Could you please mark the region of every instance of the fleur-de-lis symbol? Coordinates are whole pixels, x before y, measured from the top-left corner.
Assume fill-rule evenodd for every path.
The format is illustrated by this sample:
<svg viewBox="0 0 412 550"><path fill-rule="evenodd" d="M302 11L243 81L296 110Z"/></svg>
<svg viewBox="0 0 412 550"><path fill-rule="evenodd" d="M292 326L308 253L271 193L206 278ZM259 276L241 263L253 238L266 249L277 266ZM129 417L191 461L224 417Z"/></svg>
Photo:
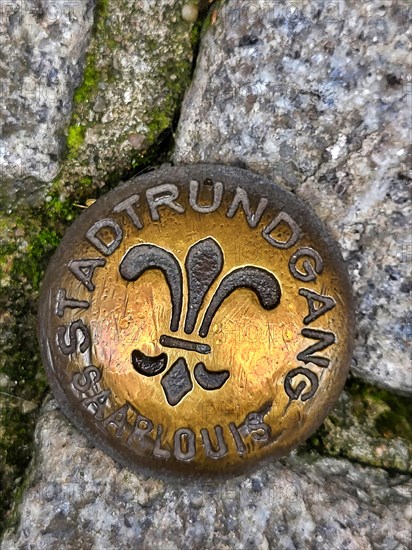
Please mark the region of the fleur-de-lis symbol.
<svg viewBox="0 0 412 550"><path fill-rule="evenodd" d="M156 269L162 272L169 287L172 307L170 331L177 332L181 321L183 298L183 274L178 260L171 252L151 243L133 246L126 254L119 267L120 274L126 281L137 281L147 270ZM222 271L224 262L221 247L213 238L209 237L194 244L188 251L185 262L185 266L188 285L188 306L184 323L184 332L190 336L195 329L205 296ZM225 299L238 288L252 289L263 309L272 310L279 304L281 295L280 285L272 273L262 268L254 266L244 266L229 272L220 282L203 316L198 333L202 339L206 338L215 315ZM186 360L180 356L162 377L161 383L169 404L176 406L193 387L192 379ZM142 375L150 377L162 374L167 368L168 357L165 352L155 357L146 356L141 350L133 350L131 359L135 370ZM195 365L193 374L196 381L203 389L210 391L220 389L231 375L227 370L209 371L201 361ZM176 338L170 335L162 335L159 342L165 347L182 349L208 355L212 349L205 343Z"/></svg>

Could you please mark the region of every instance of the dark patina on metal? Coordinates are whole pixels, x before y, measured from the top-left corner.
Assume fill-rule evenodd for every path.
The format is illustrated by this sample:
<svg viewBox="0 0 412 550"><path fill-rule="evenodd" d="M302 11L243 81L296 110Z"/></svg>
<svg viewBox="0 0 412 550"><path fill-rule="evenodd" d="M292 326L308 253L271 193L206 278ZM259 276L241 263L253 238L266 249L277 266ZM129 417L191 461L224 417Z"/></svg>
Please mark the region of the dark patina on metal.
<svg viewBox="0 0 412 550"><path fill-rule="evenodd" d="M351 359L354 320L351 293L347 272L337 246L313 212L297 198L266 179L244 170L225 166L201 165L158 170L135 178L113 190L84 212L67 231L45 275L39 309L39 330L42 355L52 390L64 413L96 444L129 468L162 474L218 476L243 472L265 458L280 458L309 436L322 423L342 389Z"/></svg>

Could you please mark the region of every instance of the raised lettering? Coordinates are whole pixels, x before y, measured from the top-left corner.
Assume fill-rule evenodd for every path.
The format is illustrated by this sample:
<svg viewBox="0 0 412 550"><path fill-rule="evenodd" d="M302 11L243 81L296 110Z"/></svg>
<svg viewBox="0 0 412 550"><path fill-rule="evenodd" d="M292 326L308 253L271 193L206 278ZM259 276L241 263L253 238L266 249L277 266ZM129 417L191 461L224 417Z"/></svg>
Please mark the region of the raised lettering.
<svg viewBox="0 0 412 550"><path fill-rule="evenodd" d="M297 243L299 239L300 235L300 228L292 218L285 212L280 212L273 221L269 223L262 231L262 235L270 244L276 248L283 249L287 249L291 247ZM291 234L286 241L282 241L274 237L271 233L283 223L286 224L289 228Z"/></svg>
<svg viewBox="0 0 412 550"><path fill-rule="evenodd" d="M159 206L166 206L181 214L186 210L178 203L174 201L179 197L179 191L177 186L173 184L163 184L147 190L146 193L147 201L149 206L151 217L153 221L158 221L160 218L158 211Z"/></svg>
<svg viewBox="0 0 412 550"><path fill-rule="evenodd" d="M239 207L241 205L245 214L248 223L251 228L255 228L259 222L268 204L268 200L265 198L261 198L255 212L251 210L249 199L247 192L241 187L237 187L236 192L231 205L228 210L227 215L228 218L233 218Z"/></svg>
<svg viewBox="0 0 412 550"><path fill-rule="evenodd" d="M153 428L153 422L146 417L139 414L136 419L134 426L133 431L130 435L127 440L127 444L132 445L136 440L139 446L144 450L148 450L153 448L153 440L147 436L152 432Z"/></svg>
<svg viewBox="0 0 412 550"><path fill-rule="evenodd" d="M200 430L203 443L205 450L207 456L213 459L219 459L226 455L228 450L223 435L223 430L221 426L218 425L214 427L215 435L217 442L217 446L213 449L209 433L207 429L202 429Z"/></svg>
<svg viewBox="0 0 412 550"><path fill-rule="evenodd" d="M64 355L69 355L75 353L78 344L80 344L80 351L83 353L90 347L90 334L88 329L84 323L80 320L77 320L66 326L59 326L57 329L57 340L59 348ZM83 337L81 343L78 339L77 331L80 331ZM67 335L69 340L67 344Z"/></svg>
<svg viewBox="0 0 412 550"><path fill-rule="evenodd" d="M56 315L63 318L64 312L67 307L71 309L85 309L89 308L90 304L86 301L82 301L71 298L67 298L65 289L60 289L57 294L56 309Z"/></svg>
<svg viewBox="0 0 412 550"><path fill-rule="evenodd" d="M195 456L196 451L195 440L195 436L193 432L188 428L181 428L175 431L174 438L174 455L178 460L188 462L192 461Z"/></svg>
<svg viewBox="0 0 412 550"><path fill-rule="evenodd" d="M106 260L103 258L98 258L96 259L87 259L73 260L69 263L68 268L75 277L90 291L94 291L95 287L94 283L92 281L95 269L98 267L104 267L106 264Z"/></svg>
<svg viewBox="0 0 412 550"><path fill-rule="evenodd" d="M307 325L334 308L336 306L336 302L332 297L324 295L320 295L313 291L307 289L301 288L298 294L306 298L308 305L309 314L303 319L303 323ZM314 306L316 302L318 305Z"/></svg>
<svg viewBox="0 0 412 550"><path fill-rule="evenodd" d="M316 280L317 276L323 272L323 261L319 253L314 249L307 247L301 247L291 257L289 263L289 269L291 274L297 279L304 282L312 282ZM297 269L297 263L300 258L304 258L306 256L314 261L314 265L313 266L307 258L303 262L304 273Z"/></svg>
<svg viewBox="0 0 412 550"><path fill-rule="evenodd" d="M88 391L94 383L98 383L101 379L101 375L100 371L96 366L90 365L84 369L82 373L77 373L73 376L72 381L73 386L78 392L84 393Z"/></svg>
<svg viewBox="0 0 412 550"><path fill-rule="evenodd" d="M287 375L284 382L285 392L291 400L296 400L300 398L302 402L304 402L311 398L316 392L319 386L318 379L315 373L303 367L299 367L290 371ZM303 393L308 386L307 382L302 379L294 389L291 381L298 376L304 376L309 382L309 390Z"/></svg>
<svg viewBox="0 0 412 550"><path fill-rule="evenodd" d="M104 390L99 393L91 397L86 398L82 400L82 404L87 408L91 405L94 409L94 413L95 418L99 420L103 420L104 416L104 411L106 402L111 393L111 390Z"/></svg>
<svg viewBox="0 0 412 550"><path fill-rule="evenodd" d="M115 411L104 420L103 424L107 429L112 423L115 427L115 435L118 439L123 435L127 422L127 415L130 407L127 403Z"/></svg>
<svg viewBox="0 0 412 550"><path fill-rule="evenodd" d="M162 448L162 442L161 440L163 432L163 425L159 424L157 429L157 433L153 455L157 458L166 459L170 458L171 454L171 453L168 449Z"/></svg>
<svg viewBox="0 0 412 550"><path fill-rule="evenodd" d="M238 429L235 424L235 423L231 422L229 425L229 428L231 432L234 439L237 450L239 455L243 457L246 452L246 448L244 444Z"/></svg>
<svg viewBox="0 0 412 550"><path fill-rule="evenodd" d="M132 196L121 202L114 207L113 210L114 213L118 213L125 212L128 216L131 221L137 229L142 229L143 225L140 219L135 210L134 206L137 206L139 203L139 195L132 195Z"/></svg>
<svg viewBox="0 0 412 550"><path fill-rule="evenodd" d="M104 255L109 256L119 247L123 237L123 232L118 223L114 220L109 218L98 221L89 229L86 235L87 238L96 249ZM112 238L111 242L108 244L99 237L98 234L103 229L109 230Z"/></svg>
<svg viewBox="0 0 412 550"><path fill-rule="evenodd" d="M259 412L252 412L247 415L245 422L248 432L255 441L261 442L265 442L269 441L271 430L269 426L263 421L263 417L266 412L261 413Z"/></svg>
<svg viewBox="0 0 412 550"><path fill-rule="evenodd" d="M198 204L198 200L200 184L196 180L191 180L189 190L189 203L192 208L196 211L202 213L210 213L216 211L220 207L222 200L224 188L223 183L219 182L213 183L213 203L208 206L202 206Z"/></svg>
<svg viewBox="0 0 412 550"><path fill-rule="evenodd" d="M320 367L325 368L329 367L330 359L313 355L315 352L324 350L335 342L336 338L333 333L315 329L308 329L304 328L300 333L306 338L314 339L319 341L298 354L297 359L305 363L313 363Z"/></svg>

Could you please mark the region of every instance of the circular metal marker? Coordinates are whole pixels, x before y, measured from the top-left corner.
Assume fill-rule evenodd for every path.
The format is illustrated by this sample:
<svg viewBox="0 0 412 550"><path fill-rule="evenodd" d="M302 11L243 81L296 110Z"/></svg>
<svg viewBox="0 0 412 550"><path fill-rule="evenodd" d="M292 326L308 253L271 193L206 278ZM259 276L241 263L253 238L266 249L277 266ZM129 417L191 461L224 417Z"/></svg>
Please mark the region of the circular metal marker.
<svg viewBox="0 0 412 550"><path fill-rule="evenodd" d="M131 468L166 473L215 476L241 472L265 457L279 458L308 437L323 421L344 385L351 357L354 319L351 292L346 270L337 246L315 215L291 194L253 173L225 166L199 165L159 170L130 180L100 199L77 219L63 238L44 279L39 314L40 340L45 367L54 393L64 413L99 446L116 459Z"/></svg>

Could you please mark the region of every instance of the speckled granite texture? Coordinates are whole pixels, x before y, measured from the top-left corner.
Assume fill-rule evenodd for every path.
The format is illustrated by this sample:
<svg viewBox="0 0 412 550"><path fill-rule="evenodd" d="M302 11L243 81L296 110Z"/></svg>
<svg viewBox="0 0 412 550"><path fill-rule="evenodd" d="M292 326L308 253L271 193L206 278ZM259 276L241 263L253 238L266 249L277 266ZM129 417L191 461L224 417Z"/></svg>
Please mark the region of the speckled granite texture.
<svg viewBox="0 0 412 550"><path fill-rule="evenodd" d="M411 4L397 0L381 2L347 0L340 2L319 1L280 2L228 0L217 14L203 41L193 82L185 98L180 120L174 159L176 163L221 162L250 168L289 188L311 205L339 243L350 268L357 300L358 331L352 371L367 381L401 393L412 393L411 345L412 319L405 305L411 296L412 239L410 229L411 217L410 185L412 84L408 70L410 64Z"/></svg>
<svg viewBox="0 0 412 550"><path fill-rule="evenodd" d="M77 179L101 188L108 183L116 183L123 176L140 165L150 147L157 146L169 135L184 92L189 83L192 67L191 23L182 19L182 0L132 0L108 0L98 4L96 30L88 50L84 82L74 95L75 106L68 135L69 154L60 174L61 183L68 194Z"/></svg>
<svg viewBox="0 0 412 550"><path fill-rule="evenodd" d="M94 0L38 0L34 1L18 0L8 1L2 0L0 4L0 194L0 209L23 195L29 202L35 199L33 195L42 188L41 184L52 180L58 173L60 159L65 147L64 131L71 117L73 91L81 82L84 57L93 21Z"/></svg>
<svg viewBox="0 0 412 550"><path fill-rule="evenodd" d="M64 0L56 25L46 24L54 2L36 0L24 14L15 10L16 1L0 2L0 77L6 74L0 118L9 120L0 141L3 177L0 204L15 213L0 217L0 306L6 306L0 314L0 474L5 505L0 501L10 527L0 545L3 550L173 549L406 550L411 546L411 441L410 404L399 394L412 394L410 305L412 257L410 182L410 114L412 106L409 47L412 6L408 0L316 0L229 0L213 3L204 27L193 82L185 98L176 135L175 163L212 162L240 165L270 177L308 202L339 242L350 269L356 295L358 332L351 378L335 408L318 432L289 458L262 468L253 474L217 484L175 484L130 473L88 443L49 400L41 411L35 434L34 457L28 472L23 473L33 450L31 445L32 423L46 387L34 342L34 313L39 281L48 255L57 244L63 230L101 186L110 185L154 163L153 148L160 152L171 135L183 90L190 79L192 48L200 29L191 25L196 10L174 0L99 1L94 12L94 36L89 43L92 5L85 0ZM54 98L44 111L38 101L18 91L18 78L30 85L45 85ZM37 80L33 67L54 67L66 69L49 84ZM83 82L71 99L83 65ZM16 80L8 76L16 63ZM10 68L4 64L4 55L9 54ZM26 38L37 46L30 52ZM56 107L64 97L61 113ZM200 13L210 2L203 0ZM28 208L34 201L41 209Z"/></svg>
<svg viewBox="0 0 412 550"><path fill-rule="evenodd" d="M188 483L181 485L137 476L119 467L99 450L90 448L84 437L72 428L50 402L38 424L36 434L37 454L28 489L21 510L21 521L16 533L7 533L3 541L2 550L11 550L23 548L75 550L140 548L158 550L179 550L196 548L233 549L337 549L407 549L410 539L410 524L412 513L409 503L412 486L408 476L390 476L384 470L365 468L340 459L327 458L293 457L256 471L253 475L215 484Z"/></svg>

